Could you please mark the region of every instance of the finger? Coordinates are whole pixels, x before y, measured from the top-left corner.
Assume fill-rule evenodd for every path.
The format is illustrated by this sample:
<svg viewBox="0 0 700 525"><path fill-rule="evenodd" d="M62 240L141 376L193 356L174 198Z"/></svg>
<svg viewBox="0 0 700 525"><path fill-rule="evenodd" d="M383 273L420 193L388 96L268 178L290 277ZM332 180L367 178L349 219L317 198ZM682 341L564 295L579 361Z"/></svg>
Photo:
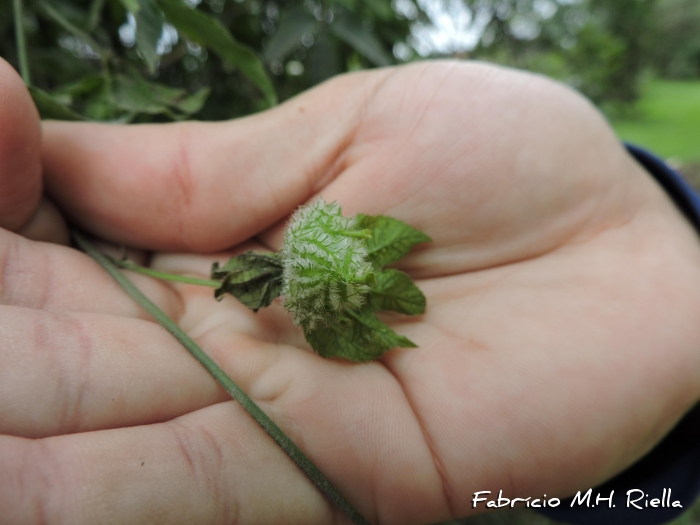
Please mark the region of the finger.
<svg viewBox="0 0 700 525"><path fill-rule="evenodd" d="M40 199L42 190L40 153L41 149L41 133L39 116L27 89L22 80L13 68L0 57L0 227L15 230L23 226L31 217Z"/></svg>
<svg viewBox="0 0 700 525"><path fill-rule="evenodd" d="M62 216L55 206L47 198L42 198L35 210L33 216L16 232L21 236L36 241L51 242L64 245L70 245L70 237L67 226Z"/></svg>
<svg viewBox="0 0 700 525"><path fill-rule="evenodd" d="M350 75L323 85L274 109L248 118L222 123L184 123L161 125L120 126L100 124L49 122L44 125L43 159L49 193L74 221L102 237L130 245L173 251L214 251L238 244L283 217L310 196L325 177L330 177L342 170L345 148L361 115L360 106L387 72Z"/></svg>
<svg viewBox="0 0 700 525"><path fill-rule="evenodd" d="M0 306L0 338L3 342L0 357L0 433L33 438L166 421L205 406L230 398L173 337L157 324L138 319L96 314L62 314L17 307Z"/></svg>
<svg viewBox="0 0 700 525"><path fill-rule="evenodd" d="M0 230L0 304L21 306L52 311L95 312L151 319L149 315L94 261L87 256L73 249L53 244L34 242L12 233ZM178 317L181 307L180 300L172 288L151 278L129 272L131 279L146 295L171 317Z"/></svg>
<svg viewBox="0 0 700 525"><path fill-rule="evenodd" d="M4 523L30 525L49 522L76 525L99 523L152 523L217 525L223 523L315 524L346 523L291 461L239 405L229 402L212 406L168 423L59 437L36 441L0 436L0 510Z"/></svg>
<svg viewBox="0 0 700 525"><path fill-rule="evenodd" d="M342 472L341 478L357 480L344 494L353 501L377 501L380 518L369 521L402 523L435 521L449 516L449 505L443 497L439 474L417 420L398 382L378 363L360 365L323 359L311 352L300 330L292 325L288 314L278 303L254 313L230 297L215 305L195 289L186 292L187 310L180 322L203 348L272 418L297 444L304 444L315 464L325 473ZM159 266L194 269L200 256L158 259Z"/></svg>

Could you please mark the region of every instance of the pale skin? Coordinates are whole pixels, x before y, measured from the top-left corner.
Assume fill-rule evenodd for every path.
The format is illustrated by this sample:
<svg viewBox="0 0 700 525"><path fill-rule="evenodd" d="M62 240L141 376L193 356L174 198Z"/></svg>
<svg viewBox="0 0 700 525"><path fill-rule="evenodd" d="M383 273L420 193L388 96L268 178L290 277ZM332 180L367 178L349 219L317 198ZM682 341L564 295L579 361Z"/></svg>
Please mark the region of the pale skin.
<svg viewBox="0 0 700 525"><path fill-rule="evenodd" d="M113 243L158 251L151 265L164 271L207 277L212 262L246 249L279 249L285 219L297 206L319 196L340 202L345 213L389 214L429 234L435 242L418 248L398 266L411 274L427 297L427 312L420 317L385 316L394 329L419 344L419 349L393 349L378 362L358 365L314 355L279 303L255 315L231 298L216 303L209 288L167 284L136 274L132 279L244 388L371 523L427 523L469 514L473 492L502 489L510 497L565 496L609 479L648 452L700 397L700 245L697 234L657 184L625 151L604 120L588 102L566 88L537 76L478 64L436 62L341 76L270 111L232 122L129 126L40 122L27 93L7 63L0 66L0 220L0 293L0 514L7 523L200 523L343 523L347 519L331 506L256 424L161 327L155 324L90 258L66 246L66 230L55 207L40 198L42 187L61 212L86 230Z"/></svg>

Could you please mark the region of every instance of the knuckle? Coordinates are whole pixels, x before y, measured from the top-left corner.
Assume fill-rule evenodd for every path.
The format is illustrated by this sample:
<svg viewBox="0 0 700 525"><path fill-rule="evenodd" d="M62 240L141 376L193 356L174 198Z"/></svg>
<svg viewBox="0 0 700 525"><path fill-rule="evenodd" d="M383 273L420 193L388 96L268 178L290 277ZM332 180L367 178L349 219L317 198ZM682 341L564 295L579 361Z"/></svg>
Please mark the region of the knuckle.
<svg viewBox="0 0 700 525"><path fill-rule="evenodd" d="M65 480L60 479L63 475L50 448L42 440L32 441L20 438L4 437L5 442L0 445L0 470L3 474L0 478L0 520L3 524L42 525L47 523L56 524L71 523L67 505L70 498L64 497L62 487L66 486Z"/></svg>

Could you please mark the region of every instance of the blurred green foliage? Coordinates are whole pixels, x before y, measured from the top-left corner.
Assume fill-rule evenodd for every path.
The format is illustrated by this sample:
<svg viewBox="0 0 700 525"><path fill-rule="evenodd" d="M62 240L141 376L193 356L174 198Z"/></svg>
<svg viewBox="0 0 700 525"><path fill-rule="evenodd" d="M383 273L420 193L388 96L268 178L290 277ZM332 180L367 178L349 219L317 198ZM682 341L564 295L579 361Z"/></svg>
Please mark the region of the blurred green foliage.
<svg viewBox="0 0 700 525"><path fill-rule="evenodd" d="M628 105L639 97L641 80L649 71L671 78L700 77L700 3L695 0L50 0L23 0L22 26L25 32L35 101L45 117L145 122L188 119L219 120L257 112L342 72L420 59L417 27L430 25L437 3L451 17L456 3L467 7L467 29L479 33L472 48L433 49L430 55L478 58L540 72L569 83L602 106ZM12 2L0 2L0 55L19 67L12 16Z"/></svg>
<svg viewBox="0 0 700 525"><path fill-rule="evenodd" d="M695 78L700 78L700 3L696 0L659 0L654 14L655 18L655 31L653 35L652 58L654 68L664 78L685 80Z"/></svg>
<svg viewBox="0 0 700 525"><path fill-rule="evenodd" d="M389 0L268 1L246 0L65 0L24 0L23 25L25 29L34 95L44 117L132 121L181 120L196 114L198 118L216 120L248 114L275 104L279 98L286 99L334 75L348 70L393 64L392 43L407 37L410 21L396 17ZM0 3L0 54L19 69L10 2Z"/></svg>
<svg viewBox="0 0 700 525"><path fill-rule="evenodd" d="M657 0L587 0L560 2L556 9L546 6L556 4L547 0L504 0L493 3L495 15L486 31L487 38L483 39L475 51L474 56L514 65L529 70L543 73L565 81L585 94L596 103L629 103L639 98L639 80L648 64L654 26L654 13ZM473 0L472 5L478 6L480 0Z"/></svg>

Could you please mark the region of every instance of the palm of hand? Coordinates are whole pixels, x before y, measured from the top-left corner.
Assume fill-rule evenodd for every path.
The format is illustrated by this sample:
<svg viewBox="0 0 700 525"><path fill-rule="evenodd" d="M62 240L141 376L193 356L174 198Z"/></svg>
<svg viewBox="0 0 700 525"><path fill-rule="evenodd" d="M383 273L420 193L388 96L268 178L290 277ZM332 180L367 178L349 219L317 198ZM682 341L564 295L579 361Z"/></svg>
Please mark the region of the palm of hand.
<svg viewBox="0 0 700 525"><path fill-rule="evenodd" d="M216 304L210 290L177 285L175 298L165 287L141 280L173 316L300 446L353 503L373 522L422 522L467 514L475 490L502 490L511 497L559 495L602 481L635 460L661 437L696 398L700 366L688 343L699 335L690 321L700 306L687 299L678 314L685 287L698 282L697 250L686 249L693 234L663 195L626 156L594 112L568 92L540 80L484 68L440 64L401 69L375 77L341 144L327 159L309 161L326 167L305 172L291 183L304 201L320 191L328 201L339 200L347 216L358 212L392 215L430 234L435 243L416 250L399 266L415 276L428 301L427 313L417 319L387 315L385 319L418 344L418 349L394 349L379 362L360 365L325 360L312 353L279 304L254 315L231 298ZM169 462L159 473L189 473L188 481L168 485L168 514L187 513L216 523L232 512L274 522L276 512L306 523L328 521L330 508L242 411L225 397L186 357L174 357L163 372L143 371L157 387L155 396L145 388L132 395L137 411L93 428L108 428L176 419L168 423L101 432L97 449L115 452L135 445L149 463ZM153 265L166 271L206 274L212 262L225 256L158 255ZM141 502L132 512L148 507L137 495L148 494L154 478L122 468L125 481L117 486ZM97 219L95 229L108 231L111 211L83 209L69 202L69 206ZM279 247L281 223L258 235L258 243ZM284 111L292 115L323 95L323 91L292 101ZM148 323L130 319L135 341L158 331ZM262 222L270 224L282 215L263 203ZM324 89L337 97L346 88L341 81ZM122 238L134 240L127 220L121 219ZM174 384L169 370L177 371L183 383ZM170 353L180 350L159 338ZM273 187L271 201L283 201ZM207 249L224 244L211 238ZM661 267L677 279L665 279Z"/></svg>

